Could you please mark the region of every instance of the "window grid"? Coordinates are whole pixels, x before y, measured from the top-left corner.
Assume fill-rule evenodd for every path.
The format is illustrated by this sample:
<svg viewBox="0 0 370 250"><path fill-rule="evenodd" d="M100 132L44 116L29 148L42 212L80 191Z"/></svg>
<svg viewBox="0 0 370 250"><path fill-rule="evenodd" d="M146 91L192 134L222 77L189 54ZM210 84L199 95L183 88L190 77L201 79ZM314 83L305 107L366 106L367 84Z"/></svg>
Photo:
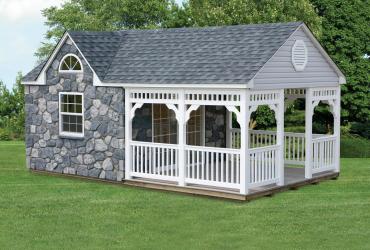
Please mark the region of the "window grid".
<svg viewBox="0 0 370 250"><path fill-rule="evenodd" d="M78 93L60 93L60 120L61 124L60 129L61 134L74 134L83 135L83 107L82 109L83 103L83 98L82 94Z"/></svg>
<svg viewBox="0 0 370 250"><path fill-rule="evenodd" d="M152 104L153 130L153 142L160 143L166 143L177 144L177 129L178 131L177 121L175 115L173 111L169 110L165 104ZM201 134L202 115L201 108L199 108L190 114L190 118L187 124L187 144L201 146Z"/></svg>
<svg viewBox="0 0 370 250"><path fill-rule="evenodd" d="M82 67L81 62L77 56L72 54L69 54L65 55L60 64L60 66L59 70L63 72L80 72L82 71Z"/></svg>
<svg viewBox="0 0 370 250"><path fill-rule="evenodd" d="M177 121L175 115L173 111L169 110L165 104L152 104L153 116L153 142L162 143L166 143L177 144Z"/></svg>
<svg viewBox="0 0 370 250"><path fill-rule="evenodd" d="M190 145L201 146L201 117L202 119L201 115L202 113L200 107L196 110L191 112L189 122L188 120L187 127L187 145Z"/></svg>

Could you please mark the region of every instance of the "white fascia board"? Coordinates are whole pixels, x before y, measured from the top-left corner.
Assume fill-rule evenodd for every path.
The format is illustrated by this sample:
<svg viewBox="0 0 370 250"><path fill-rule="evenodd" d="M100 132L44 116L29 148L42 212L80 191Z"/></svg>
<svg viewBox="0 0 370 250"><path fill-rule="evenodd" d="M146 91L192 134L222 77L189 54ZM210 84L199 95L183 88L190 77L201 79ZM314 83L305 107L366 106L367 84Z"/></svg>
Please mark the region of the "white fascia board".
<svg viewBox="0 0 370 250"><path fill-rule="evenodd" d="M98 78L96 82L94 79L94 86L113 87L134 88L181 88L202 89L244 89L251 88L250 84L226 84L228 83L222 84L169 84L158 84L152 83L154 84L132 83L112 83L98 82Z"/></svg>
<svg viewBox="0 0 370 250"><path fill-rule="evenodd" d="M330 65L336 72L339 78L339 84L344 84L346 83L346 79L343 73L342 72L324 49L319 42L306 25L306 24L303 23L300 27L302 27L303 30L306 34L311 40L315 46L320 52L324 57Z"/></svg>
<svg viewBox="0 0 370 250"><path fill-rule="evenodd" d="M297 83L299 84L263 84L257 85L257 87L253 89L256 90L274 89L281 89L300 88L307 88L307 86L302 86L304 85ZM328 84L318 83L314 83L316 84L310 84L309 88L316 87L338 87L338 85Z"/></svg>

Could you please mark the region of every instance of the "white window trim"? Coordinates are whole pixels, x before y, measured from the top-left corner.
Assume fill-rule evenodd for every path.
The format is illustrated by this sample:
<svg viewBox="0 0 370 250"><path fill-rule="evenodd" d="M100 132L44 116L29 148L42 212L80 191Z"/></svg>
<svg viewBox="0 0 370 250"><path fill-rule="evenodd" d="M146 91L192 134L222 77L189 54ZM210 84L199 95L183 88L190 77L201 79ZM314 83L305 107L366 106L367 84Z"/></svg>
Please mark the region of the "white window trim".
<svg viewBox="0 0 370 250"><path fill-rule="evenodd" d="M60 60L59 68L59 72L62 73L82 73L83 71L83 67L82 63L80 59L77 55L72 53L67 53L69 54L64 55L61 61ZM64 61L67 57L69 57L70 56L75 57L80 65L81 66L81 70L62 70L61 68Z"/></svg>
<svg viewBox="0 0 370 250"><path fill-rule="evenodd" d="M59 92L59 136L65 137L78 138L83 138L84 136L84 115L85 111L84 106L84 94L79 92ZM80 95L82 98L82 115L81 113L82 119L82 131L81 133L67 132L63 131L62 128L63 123L62 120L62 115L79 115L78 113L62 112L61 100L61 96L64 95Z"/></svg>

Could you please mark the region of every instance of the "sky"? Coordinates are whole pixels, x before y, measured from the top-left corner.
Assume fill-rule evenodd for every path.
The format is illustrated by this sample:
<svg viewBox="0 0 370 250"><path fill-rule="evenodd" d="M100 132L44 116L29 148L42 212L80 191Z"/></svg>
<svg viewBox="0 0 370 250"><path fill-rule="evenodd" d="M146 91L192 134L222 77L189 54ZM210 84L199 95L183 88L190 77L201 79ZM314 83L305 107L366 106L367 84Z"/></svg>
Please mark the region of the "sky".
<svg viewBox="0 0 370 250"><path fill-rule="evenodd" d="M20 70L24 74L28 73L36 64L37 59L34 54L44 38L47 28L44 24L45 20L41 13L42 9L52 6L60 6L63 0L0 0L0 78L8 88L12 88L17 74ZM177 3L181 3L183 0L176 0Z"/></svg>

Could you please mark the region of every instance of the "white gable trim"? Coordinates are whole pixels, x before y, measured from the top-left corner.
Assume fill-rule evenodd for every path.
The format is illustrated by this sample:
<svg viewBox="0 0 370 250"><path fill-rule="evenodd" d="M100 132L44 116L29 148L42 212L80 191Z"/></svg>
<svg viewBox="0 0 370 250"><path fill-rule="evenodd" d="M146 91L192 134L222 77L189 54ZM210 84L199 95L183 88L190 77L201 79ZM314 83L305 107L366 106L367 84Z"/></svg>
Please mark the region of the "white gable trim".
<svg viewBox="0 0 370 250"><path fill-rule="evenodd" d="M27 85L46 85L46 70L49 68L55 57L61 48L64 43L69 39L73 42L72 43L77 49L80 54L91 70L92 70L93 74L94 83L96 82L94 81L100 82L100 81L97 75L94 70L86 59L85 57L79 48L70 35L66 32L65 33L59 41L53 52L49 58L47 62L42 69L40 73L35 81L23 81L22 84ZM81 62L81 66L82 68L82 64Z"/></svg>

